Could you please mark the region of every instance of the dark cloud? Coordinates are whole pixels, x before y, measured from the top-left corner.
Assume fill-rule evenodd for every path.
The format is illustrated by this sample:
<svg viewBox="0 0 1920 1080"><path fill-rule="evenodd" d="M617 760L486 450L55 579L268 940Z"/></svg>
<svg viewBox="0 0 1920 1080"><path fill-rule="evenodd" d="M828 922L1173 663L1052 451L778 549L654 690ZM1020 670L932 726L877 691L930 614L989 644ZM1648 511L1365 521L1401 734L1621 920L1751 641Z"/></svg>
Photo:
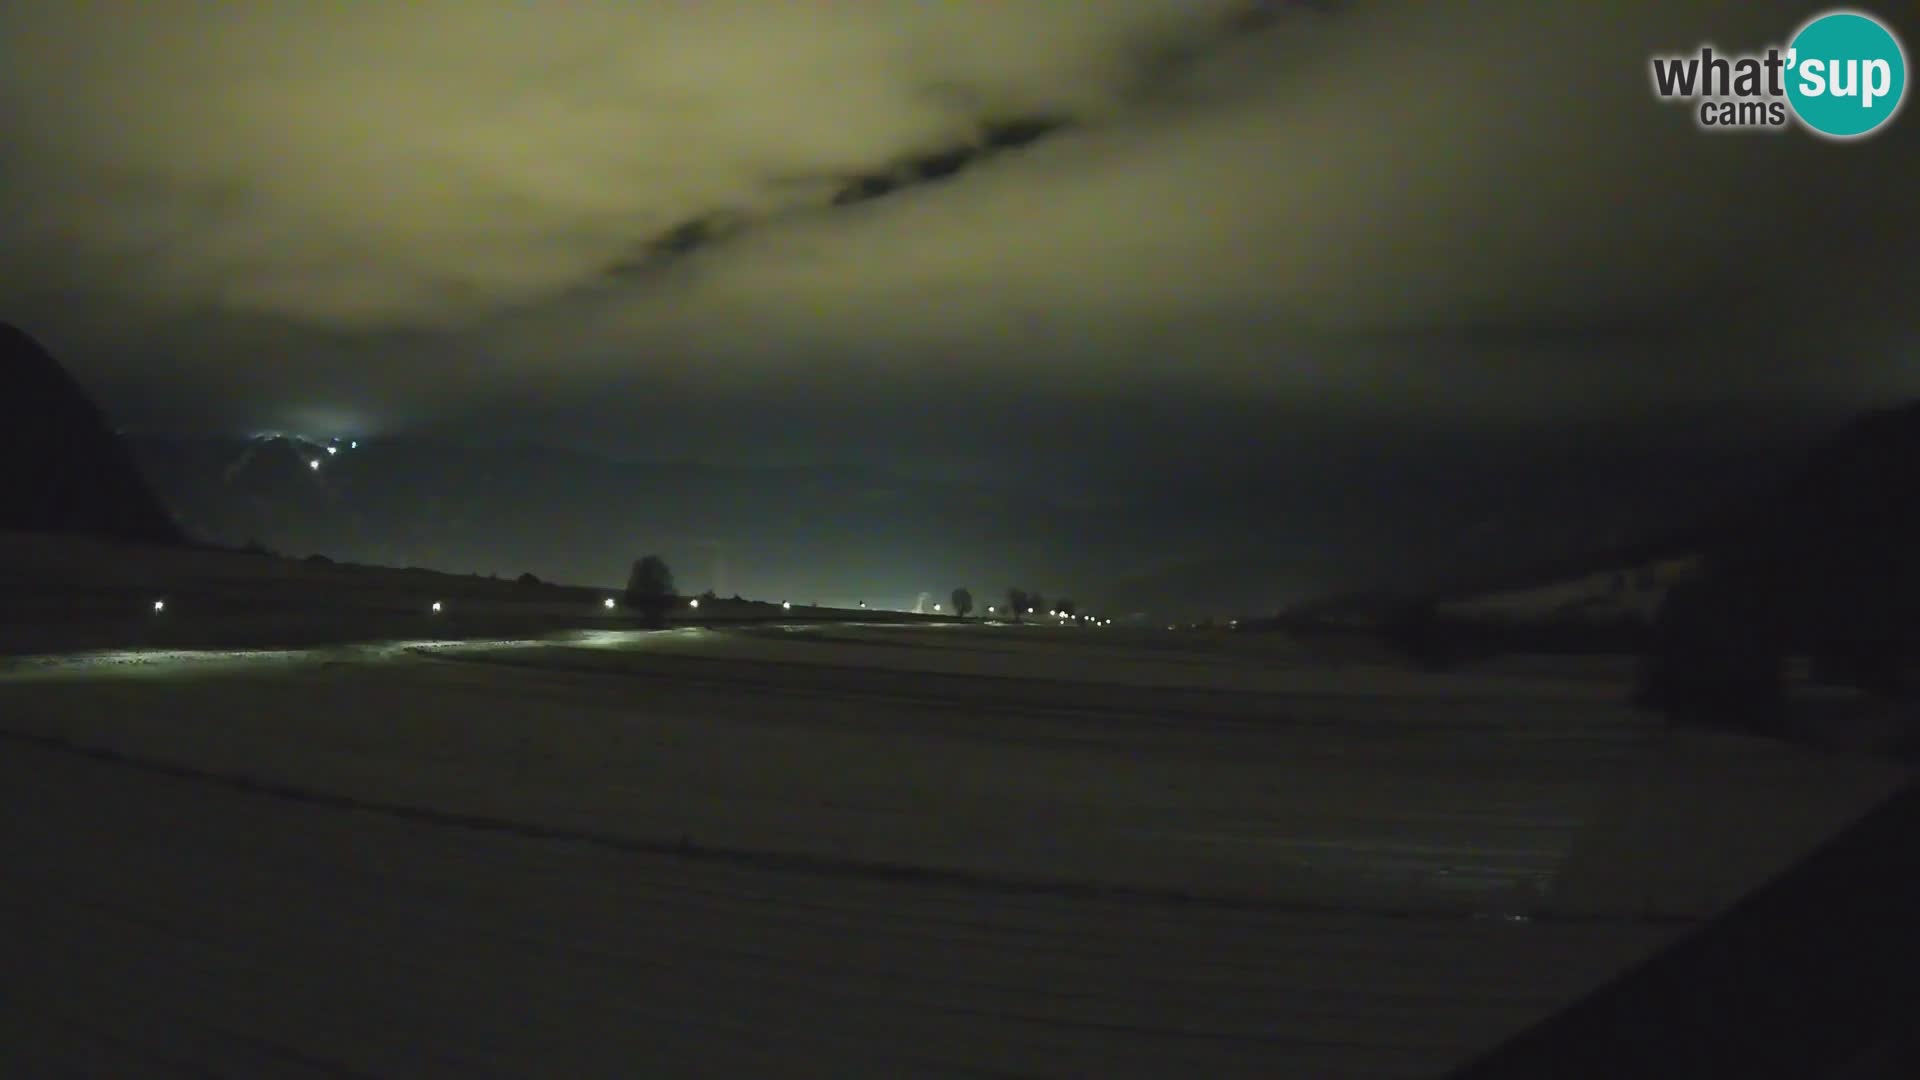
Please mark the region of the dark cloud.
<svg viewBox="0 0 1920 1080"><path fill-rule="evenodd" d="M1172 410L1202 438L1225 401L1261 416L1332 415L1358 426L1514 424L1735 402L1750 408L1837 407L1914 392L1911 239L1920 232L1910 114L1887 136L1843 147L1800 134L1708 136L1648 93L1647 55L1711 41L1734 50L1777 42L1810 12L1794 4L1640 0L1611 4L1386 0L1331 4L1111 0L1107 2L587 5L560 11L515 3L73 3L0 6L0 297L120 408L260 418L298 412L385 424L544 414L552 431L600 430L579 416L614 411L779 413L797 429L847 432L842 418L986 412L946 426L949 449L1009 428L1003 417ZM667 419L646 430L694 442L715 428Z"/></svg>

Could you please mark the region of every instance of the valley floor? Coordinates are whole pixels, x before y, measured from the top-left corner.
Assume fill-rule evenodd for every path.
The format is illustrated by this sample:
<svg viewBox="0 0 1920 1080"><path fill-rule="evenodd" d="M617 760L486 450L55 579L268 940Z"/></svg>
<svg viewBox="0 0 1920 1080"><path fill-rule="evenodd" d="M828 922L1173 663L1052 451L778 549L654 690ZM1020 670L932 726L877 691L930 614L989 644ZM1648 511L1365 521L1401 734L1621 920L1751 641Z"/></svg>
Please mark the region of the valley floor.
<svg viewBox="0 0 1920 1080"><path fill-rule="evenodd" d="M247 651L149 648L0 661L0 842L8 956L0 959L0 1074L598 1076L763 1072L839 1075L1436 1076L1643 959L1805 854L1907 779L1895 763L1728 736L1664 731L1622 705L1627 667L1619 662L1511 660L1453 678L1316 658L1273 640L1007 626L776 625Z"/></svg>

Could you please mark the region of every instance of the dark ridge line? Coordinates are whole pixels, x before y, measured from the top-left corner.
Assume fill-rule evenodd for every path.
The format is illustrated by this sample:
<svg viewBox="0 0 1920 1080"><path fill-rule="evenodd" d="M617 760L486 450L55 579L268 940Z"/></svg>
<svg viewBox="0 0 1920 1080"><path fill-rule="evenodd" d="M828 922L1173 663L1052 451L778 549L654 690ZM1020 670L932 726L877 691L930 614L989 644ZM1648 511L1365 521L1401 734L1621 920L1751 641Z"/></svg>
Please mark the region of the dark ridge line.
<svg viewBox="0 0 1920 1080"><path fill-rule="evenodd" d="M774 872L947 887L989 893L1145 903L1218 910L1368 917L1431 922L1487 922L1501 919L1482 912L1446 907L1373 907L1293 900L1266 900L1135 886L937 868L908 864L697 844L684 834L678 842L652 841L599 831L366 798L235 773L213 770L46 734L0 728L0 741L298 804L361 812L403 821L530 839L570 842L625 854L663 857ZM1537 911L1526 916L1527 924L1669 927L1699 925L1700 916L1652 913L1623 916Z"/></svg>

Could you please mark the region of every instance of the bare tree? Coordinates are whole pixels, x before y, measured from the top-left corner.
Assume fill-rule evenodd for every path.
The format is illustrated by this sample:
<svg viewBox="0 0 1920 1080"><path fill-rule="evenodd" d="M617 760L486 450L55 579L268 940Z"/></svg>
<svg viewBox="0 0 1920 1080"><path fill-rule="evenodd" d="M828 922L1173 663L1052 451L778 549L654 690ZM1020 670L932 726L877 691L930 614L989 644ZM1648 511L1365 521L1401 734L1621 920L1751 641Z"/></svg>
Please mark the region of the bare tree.
<svg viewBox="0 0 1920 1080"><path fill-rule="evenodd" d="M951 595L951 600L954 610L959 617L964 618L968 616L973 609L974 603L971 591L964 587L959 587L954 589Z"/></svg>

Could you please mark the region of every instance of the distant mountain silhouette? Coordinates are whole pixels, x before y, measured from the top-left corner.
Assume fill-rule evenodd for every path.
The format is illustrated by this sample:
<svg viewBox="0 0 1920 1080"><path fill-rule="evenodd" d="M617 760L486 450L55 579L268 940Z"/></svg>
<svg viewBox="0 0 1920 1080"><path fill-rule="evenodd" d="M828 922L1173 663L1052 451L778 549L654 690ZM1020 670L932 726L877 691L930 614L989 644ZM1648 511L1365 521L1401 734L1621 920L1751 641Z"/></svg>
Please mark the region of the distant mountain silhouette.
<svg viewBox="0 0 1920 1080"><path fill-rule="evenodd" d="M1859 418L1812 453L1795 479L1717 532L1706 548L1699 578L1672 590L1656 624L1642 700L1671 714L1770 733L1788 722L1786 657L1809 655L1817 681L1855 686L1886 697L1910 699L1920 689L1912 665L1920 650L1920 402Z"/></svg>
<svg viewBox="0 0 1920 1080"><path fill-rule="evenodd" d="M1739 590L1761 592L1773 597L1782 636L1802 642L1811 636L1823 643L1872 638L1871 648L1910 652L1920 620L1920 402L1862 417L1815 450L1796 479L1729 529L1709 551L1709 568Z"/></svg>
<svg viewBox="0 0 1920 1080"><path fill-rule="evenodd" d="M1076 597L1089 611L1231 617L1271 612L1299 598L1350 586L1404 590L1599 549L1695 516L1708 501L1759 488L1756 460L1796 457L1804 447L1660 451L1595 438L1543 457L1473 440L1421 440L1417 452L1330 451L1305 435L1294 440L1302 464L1281 476L1254 464L1219 470L1204 481L1144 477L1137 494L1117 486L1086 494L997 473L962 481L898 472L887 463L782 466L621 460L552 446L464 442L406 434L350 440L283 434L243 438L147 435L130 440L139 464L182 524L196 537L239 547L251 540L292 555L318 551L340 560L619 585L636 555L654 550L666 555L684 589L783 597L911 602L921 590L943 594L959 582L999 596L1010 583Z"/></svg>
<svg viewBox="0 0 1920 1080"><path fill-rule="evenodd" d="M1861 417L1814 451L1796 480L1743 524L1746 534L1730 537L1736 544L1761 539L1760 547L1778 572L1804 573L1813 564L1844 561L1848 575L1859 577L1863 557L1883 564L1878 569L1891 571L1920 559L1920 423L1920 401Z"/></svg>
<svg viewBox="0 0 1920 1080"><path fill-rule="evenodd" d="M0 322L0 530L81 533L158 543L177 543L185 539L169 513L146 484L129 449L81 387L38 342L14 326Z"/></svg>
<svg viewBox="0 0 1920 1080"><path fill-rule="evenodd" d="M1448 662L1506 651L1647 652L1642 701L1677 716L1767 732L1786 722L1787 657L1809 657L1816 680L1906 699L1920 692L1920 490L1920 402L1859 416L1813 448L1760 492L1698 511L1637 543L1609 546L1584 557L1535 565L1531 570L1424 591L1349 594L1294 608L1271 625L1308 630L1354 625L1381 630L1417 658L1439 657Z"/></svg>

